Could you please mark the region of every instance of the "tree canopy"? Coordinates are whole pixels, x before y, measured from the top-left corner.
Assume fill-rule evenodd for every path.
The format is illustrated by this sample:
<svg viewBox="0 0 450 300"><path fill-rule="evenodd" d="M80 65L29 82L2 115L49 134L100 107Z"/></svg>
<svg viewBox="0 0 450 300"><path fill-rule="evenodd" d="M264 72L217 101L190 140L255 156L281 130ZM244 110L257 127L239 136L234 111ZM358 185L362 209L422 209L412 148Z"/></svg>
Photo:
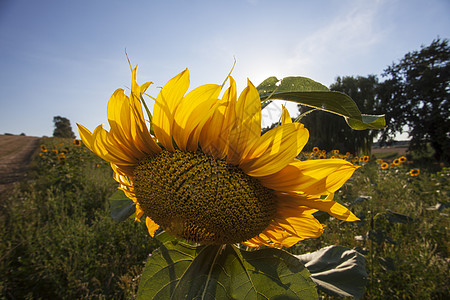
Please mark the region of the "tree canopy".
<svg viewBox="0 0 450 300"><path fill-rule="evenodd" d="M383 76L387 78L384 82L380 84L378 89L380 109L385 111L386 117L387 129L382 132L380 139L382 143L389 141L398 132L402 132L406 126L410 138L410 150L423 151L429 145L435 150L435 159L448 162L450 157L450 108L449 99L450 51L449 44L447 39L442 40L438 38L428 46L422 46L421 50L409 52L398 62L394 63L385 70Z"/></svg>
<svg viewBox="0 0 450 300"><path fill-rule="evenodd" d="M72 130L70 122L68 119L60 116L55 116L53 119L55 130L54 128L53 137L71 138L75 138L75 135Z"/></svg>

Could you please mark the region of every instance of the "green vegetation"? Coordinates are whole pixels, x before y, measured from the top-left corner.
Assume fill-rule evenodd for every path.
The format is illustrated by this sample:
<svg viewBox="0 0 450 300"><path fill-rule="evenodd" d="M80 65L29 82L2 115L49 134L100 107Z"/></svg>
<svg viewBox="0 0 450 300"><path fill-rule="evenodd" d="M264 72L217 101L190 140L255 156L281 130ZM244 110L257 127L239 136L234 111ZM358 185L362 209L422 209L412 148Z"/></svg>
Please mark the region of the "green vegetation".
<svg viewBox="0 0 450 300"><path fill-rule="evenodd" d="M335 200L348 206L362 221L350 223L337 220L320 213L318 217L327 226L323 235L317 239L305 240L290 250L297 255L334 244L354 248L366 256L366 266L369 278L365 299L446 299L450 291L448 283L449 266L448 262L450 245L448 235L449 220L448 216L449 198L450 168L443 168L440 172L432 173L421 167L419 176L411 177L409 171L417 166L412 160L384 170L380 169L380 163L372 159L367 163L363 163L353 176L336 195Z"/></svg>
<svg viewBox="0 0 450 300"><path fill-rule="evenodd" d="M0 298L21 299L38 299L124 298L135 293L136 286L134 280L141 272L146 258L154 247L143 224L135 222L131 219L125 222L117 223L111 219L107 199L116 189L109 164L102 161L83 146L74 145L73 139L50 138L42 140L43 150L36 154L30 170L31 180L23 183L2 195L0 214Z"/></svg>
<svg viewBox="0 0 450 300"><path fill-rule="evenodd" d="M0 197L0 297L8 299L82 299L86 298L131 299L135 298L140 277L147 257L157 245L149 236L143 223L135 222L131 219L118 223L111 219L107 198L117 190L109 165L91 153L83 146L75 146L72 139L47 138L42 140L45 152L40 149L35 155L27 181L16 186ZM305 240L289 250L296 255L314 251L329 245L338 245L355 248L366 256L366 265L369 276L366 299L444 299L450 291L448 286L449 258L448 225L448 205L450 170L446 168L436 172L420 164L420 175L413 177L409 174L410 169L417 167L416 162L408 161L384 171L372 157L369 162L357 161L361 166L352 178L336 195L335 199L349 206L360 218L361 222L349 223L330 218L325 214L317 215L326 226L324 235L317 239ZM308 153L303 158L318 158Z"/></svg>

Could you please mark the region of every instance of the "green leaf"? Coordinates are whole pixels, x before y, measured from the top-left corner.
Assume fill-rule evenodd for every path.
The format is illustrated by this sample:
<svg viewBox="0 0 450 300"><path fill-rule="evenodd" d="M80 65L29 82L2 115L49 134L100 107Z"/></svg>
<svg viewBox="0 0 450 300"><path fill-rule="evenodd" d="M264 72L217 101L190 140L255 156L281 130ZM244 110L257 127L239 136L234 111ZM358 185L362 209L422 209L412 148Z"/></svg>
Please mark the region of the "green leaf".
<svg viewBox="0 0 450 300"><path fill-rule="evenodd" d="M305 77L288 77L280 81L275 77L270 77L258 86L258 90L262 101L279 99L294 102L299 104L333 113L344 117L349 126L355 130L372 129L383 129L386 125L384 115L366 115L361 113L356 104L348 95L338 92L330 91L323 85ZM278 81L280 84L277 86Z"/></svg>
<svg viewBox="0 0 450 300"><path fill-rule="evenodd" d="M132 200L128 198L122 190L117 190L109 199L111 215L112 218L117 221L124 221L135 213L135 204Z"/></svg>
<svg viewBox="0 0 450 300"><path fill-rule="evenodd" d="M354 250L341 246L333 245L321 249L315 252L296 256L308 269L314 282L317 284L318 288L327 293L335 296L361 298L364 294L368 275L365 269L365 259L363 255Z"/></svg>
<svg viewBox="0 0 450 300"><path fill-rule="evenodd" d="M204 246L175 240L166 242L158 249L154 251L148 260L142 276L138 292L138 299L317 299L318 295L307 270L294 256L282 250L268 248L255 251L245 251L231 245L215 246Z"/></svg>

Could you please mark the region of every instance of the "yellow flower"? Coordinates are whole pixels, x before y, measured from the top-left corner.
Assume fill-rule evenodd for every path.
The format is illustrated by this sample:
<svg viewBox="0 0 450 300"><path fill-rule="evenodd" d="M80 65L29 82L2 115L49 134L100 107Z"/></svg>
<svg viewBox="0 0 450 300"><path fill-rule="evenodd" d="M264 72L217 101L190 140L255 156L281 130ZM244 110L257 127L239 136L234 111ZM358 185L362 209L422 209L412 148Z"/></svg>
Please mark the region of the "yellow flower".
<svg viewBox="0 0 450 300"><path fill-rule="evenodd" d="M418 176L420 173L420 169L411 169L410 172L410 176Z"/></svg>
<svg viewBox="0 0 450 300"><path fill-rule="evenodd" d="M365 155L367 156L363 156L362 159L364 162L368 162L369 160L369 156Z"/></svg>
<svg viewBox="0 0 450 300"><path fill-rule="evenodd" d="M406 162L407 160L408 159L404 156L402 156L399 158L399 162L402 163Z"/></svg>
<svg viewBox="0 0 450 300"><path fill-rule="evenodd" d="M394 160L393 163L395 166L400 164L400 160L398 158Z"/></svg>
<svg viewBox="0 0 450 300"><path fill-rule="evenodd" d="M189 86L189 73L187 69L167 82L156 98L151 123L154 135L148 130L144 117L141 104L143 94L151 83L136 84L136 67L132 72L131 95L127 97L122 89L118 89L109 100L107 113L110 126L109 132L99 126L92 132L78 124L80 136L86 146L102 158L111 163L115 178L126 195L136 203L136 215L139 220L145 213L147 227L152 236L160 226L169 233L178 237L205 244L223 244L242 243L251 247L269 246L274 247L289 247L301 240L320 236L324 228L312 214L321 209L340 220L357 221L357 217L345 207L332 200L335 191L339 189L352 174L357 167L344 160L332 159L300 161L296 158L308 140L309 134L302 124L292 122L287 110L283 107L282 124L261 136L261 107L259 93L250 81L237 100L235 80L229 75L230 86L219 100L222 86L211 84L199 86L186 94Z"/></svg>
<svg viewBox="0 0 450 300"><path fill-rule="evenodd" d="M389 164L385 162L383 162L380 167L382 168L380 169L387 169L389 166Z"/></svg>
<svg viewBox="0 0 450 300"><path fill-rule="evenodd" d="M41 151L43 152L47 152L47 149L45 145L40 145Z"/></svg>
<svg viewBox="0 0 450 300"><path fill-rule="evenodd" d="M77 139L74 139L74 145L77 146L81 146L81 140Z"/></svg>
<svg viewBox="0 0 450 300"><path fill-rule="evenodd" d="M319 152L319 148L317 147L313 147L313 151L314 153L318 153Z"/></svg>

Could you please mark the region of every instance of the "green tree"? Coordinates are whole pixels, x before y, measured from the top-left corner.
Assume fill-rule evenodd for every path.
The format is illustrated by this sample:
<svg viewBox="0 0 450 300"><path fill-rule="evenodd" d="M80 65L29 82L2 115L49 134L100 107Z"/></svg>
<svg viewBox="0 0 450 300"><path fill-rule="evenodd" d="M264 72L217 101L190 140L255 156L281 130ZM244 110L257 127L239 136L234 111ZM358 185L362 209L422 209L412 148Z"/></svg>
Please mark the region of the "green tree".
<svg viewBox="0 0 450 300"><path fill-rule="evenodd" d="M316 111L306 114L300 122L304 123L306 128L310 128L310 139L307 150L315 146L327 150L337 149L343 152L350 152L354 154L364 153L369 154L374 136L376 135L376 131L372 130L355 130L351 129L342 117L322 111ZM360 76L356 77L349 76L337 77L335 82L330 86L330 90L344 93L350 96L355 102L361 111L373 113L377 104L377 98L376 91L378 83L377 77L373 75L365 77ZM310 111L310 109L299 105L300 113L304 113Z"/></svg>
<svg viewBox="0 0 450 300"><path fill-rule="evenodd" d="M448 162L450 158L450 112L449 95L450 87L449 83L450 69L450 51L448 39L442 40L438 38L428 46L422 46L421 50L407 53L398 63L394 63L386 69L383 75L388 78L379 86L380 105L386 112L387 129L383 131L379 141L383 143L391 139L396 132L402 132L406 127L411 138L409 149L420 151L425 150L428 144L435 150L435 159Z"/></svg>
<svg viewBox="0 0 450 300"><path fill-rule="evenodd" d="M53 137L71 138L75 138L75 135L72 130L70 122L68 119L60 116L55 116L53 119L55 130L54 128Z"/></svg>

